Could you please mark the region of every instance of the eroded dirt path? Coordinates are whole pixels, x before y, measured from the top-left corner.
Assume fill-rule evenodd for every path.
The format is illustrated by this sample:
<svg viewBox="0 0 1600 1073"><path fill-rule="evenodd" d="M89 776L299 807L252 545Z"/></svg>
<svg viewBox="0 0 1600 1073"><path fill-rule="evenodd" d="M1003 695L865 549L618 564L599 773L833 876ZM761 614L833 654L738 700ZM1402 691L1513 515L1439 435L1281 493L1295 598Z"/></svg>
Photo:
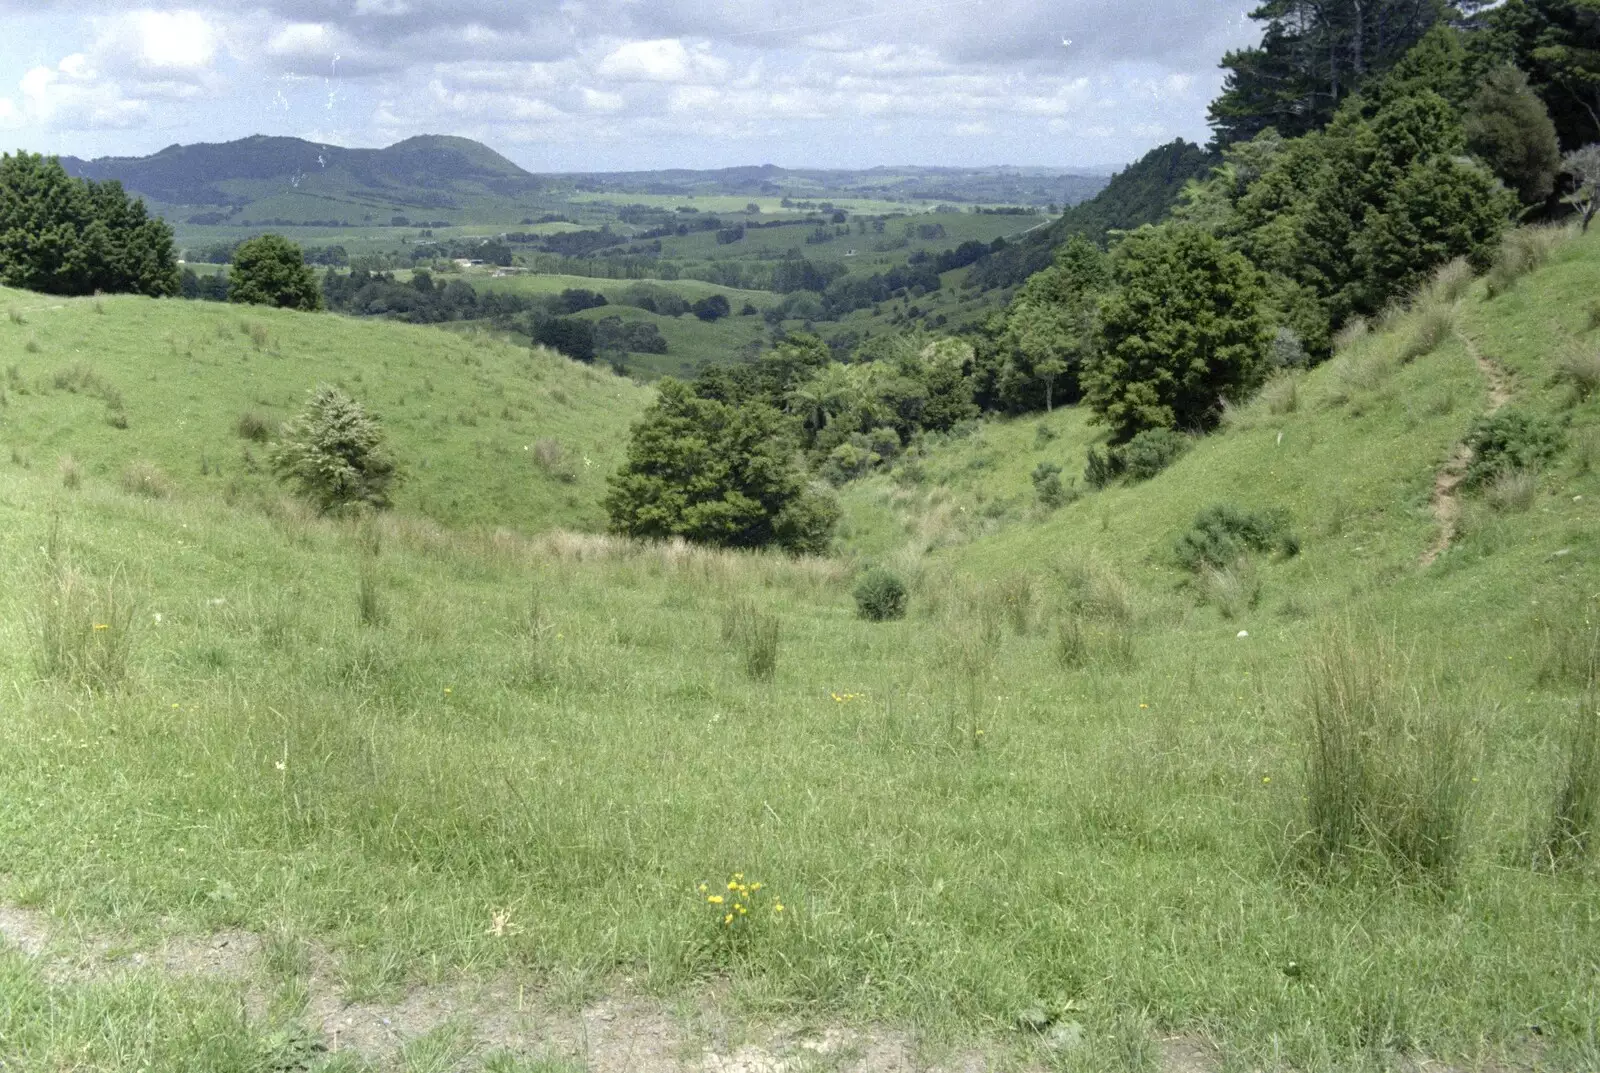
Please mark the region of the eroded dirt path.
<svg viewBox="0 0 1600 1073"><path fill-rule="evenodd" d="M1456 445L1446 463L1436 475L1431 501L1431 508L1438 530L1434 540L1421 557L1420 566L1425 569L1433 564L1452 544L1459 530L1461 503L1460 491L1473 458L1472 449L1464 442ZM1485 416L1493 415L1509 403L1512 397L1512 387L1509 376L1497 363L1485 356L1472 338L1458 329L1457 334L1488 384L1488 396Z"/></svg>
<svg viewBox="0 0 1600 1073"><path fill-rule="evenodd" d="M715 994L687 1009L652 998L614 995L579 1006L561 1004L509 974L487 980L414 987L393 1001L345 1001L337 983L338 965L326 951L312 949L304 978L303 1022L320 1036L325 1053L352 1053L382 1069L410 1067L406 1049L422 1040L436 1054L441 1046L451 1055L450 1069L474 1069L491 1054L507 1052L525 1058L564 1061L587 1073L980 1073L1002 1070L1033 1073L1051 1066L1048 1047L1030 1059L1028 1048L1001 1044L985 1049L925 1049L913 1033L888 1027L855 1028L839 1025L749 1024L725 1015ZM15 948L40 965L45 978L61 986L109 979L130 971L158 971L175 978L207 979L239 989L253 1015L261 1018L270 1005L259 935L230 931L203 938L171 938L149 951L57 931L47 914L0 903L0 949ZM1163 1073L1211 1073L1221 1065L1204 1041L1178 1037L1158 1041ZM1082 1041L1082 1026L1061 1025L1063 1039Z"/></svg>

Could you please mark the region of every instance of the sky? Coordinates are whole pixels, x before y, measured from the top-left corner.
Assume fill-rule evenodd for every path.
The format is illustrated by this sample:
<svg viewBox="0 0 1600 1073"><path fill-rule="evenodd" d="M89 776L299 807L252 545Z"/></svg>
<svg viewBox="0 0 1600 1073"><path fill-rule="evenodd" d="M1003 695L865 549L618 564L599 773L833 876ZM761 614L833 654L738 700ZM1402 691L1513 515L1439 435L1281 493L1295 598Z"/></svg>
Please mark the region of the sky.
<svg viewBox="0 0 1600 1073"><path fill-rule="evenodd" d="M382 146L421 133L477 138L534 172L707 168L755 164L853 168L902 164L969 166L1013 164L1109 171L1176 137L1206 140L1205 107L1220 87L1222 53L1260 38L1242 0L1056 0L360 0L200 0L132 6L65 0L0 0L0 146L76 156L145 155L168 145L272 134L349 146Z"/></svg>

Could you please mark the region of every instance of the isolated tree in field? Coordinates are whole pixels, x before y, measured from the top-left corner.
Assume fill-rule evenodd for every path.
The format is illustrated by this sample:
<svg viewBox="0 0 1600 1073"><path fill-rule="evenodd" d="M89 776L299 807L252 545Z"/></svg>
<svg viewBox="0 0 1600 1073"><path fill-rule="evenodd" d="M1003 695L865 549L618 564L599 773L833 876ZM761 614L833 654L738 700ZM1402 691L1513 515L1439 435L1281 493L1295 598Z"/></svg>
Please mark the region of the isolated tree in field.
<svg viewBox="0 0 1600 1073"><path fill-rule="evenodd" d="M1571 181L1571 191L1564 199L1576 208L1582 222L1582 229L1586 233L1600 206L1600 143L1595 143L1568 154L1563 158L1562 168Z"/></svg>
<svg viewBox="0 0 1600 1073"><path fill-rule="evenodd" d="M339 389L324 384L315 389L302 413L284 426L281 440L271 454L271 464L281 478L293 484L326 514L363 507L388 509L391 490L399 478L398 465L387 448L381 426L360 404Z"/></svg>
<svg viewBox="0 0 1600 1073"><path fill-rule="evenodd" d="M322 296L313 270L305 264L301 247L278 235L269 234L244 242L235 253L230 278L229 300L236 303L265 305L304 311L314 311L322 308Z"/></svg>
<svg viewBox="0 0 1600 1073"><path fill-rule="evenodd" d="M135 293L159 297L179 293L179 274L171 229L160 219L149 219L142 201L129 199L118 182L97 183L71 178L56 159L22 152L0 156L0 284L52 294Z"/></svg>
<svg viewBox="0 0 1600 1073"><path fill-rule="evenodd" d="M1561 160L1555 126L1544 104L1529 86L1527 76L1514 66L1504 65L1491 72L1469 103L1464 120L1468 150L1483 160L1498 177L1517 194L1523 205L1538 205L1551 195Z"/></svg>
<svg viewBox="0 0 1600 1073"><path fill-rule="evenodd" d="M1268 371L1271 330L1260 308L1264 295L1257 272L1243 256L1228 250L1214 236L1193 227L1143 229L1124 240L1113 257L1113 288L1101 306L1100 344L1086 363L1083 376L1086 399L1119 443L1151 428L1203 429L1217 424L1223 399L1241 399L1261 385Z"/></svg>
<svg viewBox="0 0 1600 1073"><path fill-rule="evenodd" d="M806 475L799 465L791 422L763 402L748 401L736 406L695 395L688 385L670 379L663 381L658 398L633 429L624 466L611 478L606 503L612 531L648 539L680 538L729 548L777 545L798 553L825 550L839 513L831 499L809 490Z"/></svg>

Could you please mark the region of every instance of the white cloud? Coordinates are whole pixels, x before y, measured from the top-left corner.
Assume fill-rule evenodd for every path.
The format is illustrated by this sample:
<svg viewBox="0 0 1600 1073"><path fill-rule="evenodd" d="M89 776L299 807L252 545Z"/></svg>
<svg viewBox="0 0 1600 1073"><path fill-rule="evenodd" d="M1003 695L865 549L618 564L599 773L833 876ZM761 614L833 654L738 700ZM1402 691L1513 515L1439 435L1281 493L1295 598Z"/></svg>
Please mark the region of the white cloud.
<svg viewBox="0 0 1600 1073"><path fill-rule="evenodd" d="M622 94L601 91L586 87L582 91L584 106L589 112L604 113L617 113L622 111L627 104Z"/></svg>
<svg viewBox="0 0 1600 1073"><path fill-rule="evenodd" d="M712 54L708 46L687 47L678 38L627 42L604 57L597 67L599 77L624 82L684 83L693 80L721 81L728 74L728 63Z"/></svg>
<svg viewBox="0 0 1600 1073"><path fill-rule="evenodd" d="M215 61L217 48L217 34L211 23L202 14L192 11L140 11L125 17L138 41L138 56L148 68L163 71L193 71L209 69Z"/></svg>
<svg viewBox="0 0 1600 1073"><path fill-rule="evenodd" d="M141 99L125 97L116 81L101 78L85 55L76 53L66 57L54 68L41 65L30 69L19 82L22 104L20 110L12 106L12 116L20 115L23 121L54 129L81 130L125 128L142 124L149 116L149 105Z"/></svg>

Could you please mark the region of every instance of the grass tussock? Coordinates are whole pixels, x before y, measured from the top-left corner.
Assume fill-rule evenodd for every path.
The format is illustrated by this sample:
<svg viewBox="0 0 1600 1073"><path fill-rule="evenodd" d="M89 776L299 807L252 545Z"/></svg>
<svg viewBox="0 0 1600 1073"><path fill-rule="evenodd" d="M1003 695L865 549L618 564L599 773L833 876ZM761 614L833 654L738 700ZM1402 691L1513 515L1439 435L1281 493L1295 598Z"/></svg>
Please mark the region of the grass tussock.
<svg viewBox="0 0 1600 1073"><path fill-rule="evenodd" d="M1320 875L1350 875L1382 870L1394 876L1448 886L1454 882L1465 854L1464 832L1470 789L1469 742L1465 721L1436 695L1416 686L1409 659L1390 642L1344 630L1330 634L1313 647L1306 665L1307 759L1303 832L1294 847Z"/></svg>
<svg viewBox="0 0 1600 1073"><path fill-rule="evenodd" d="M1258 569L1253 561L1245 556L1221 566L1204 565L1197 576L1197 587L1202 601L1215 607L1224 619L1230 621L1241 619L1260 604L1262 585Z"/></svg>
<svg viewBox="0 0 1600 1073"><path fill-rule="evenodd" d="M1334 349L1336 353L1341 353L1353 347L1370 336L1371 332L1371 325L1367 318L1360 316L1355 316L1346 322L1335 334L1333 338Z"/></svg>
<svg viewBox="0 0 1600 1073"><path fill-rule="evenodd" d="M1513 289L1521 278L1537 270L1545 264L1558 246L1570 236L1568 228L1558 225L1521 227L1507 233L1486 278L1488 296L1492 299Z"/></svg>
<svg viewBox="0 0 1600 1073"><path fill-rule="evenodd" d="M564 447L558 440L551 438L542 438L532 445L532 455L535 465L543 472L559 482L568 484L575 483L578 476L576 468Z"/></svg>
<svg viewBox="0 0 1600 1073"><path fill-rule="evenodd" d="M735 653L746 675L754 681L771 681L775 677L781 637L781 621L777 615L764 612L750 599L738 599L726 606L722 617L721 634L723 644Z"/></svg>
<svg viewBox="0 0 1600 1073"><path fill-rule="evenodd" d="M1556 609L1552 614L1540 616L1532 625L1537 645L1534 658L1538 683L1543 686L1577 686L1589 690L1600 683L1600 606L1593 598L1583 597Z"/></svg>
<svg viewBox="0 0 1600 1073"><path fill-rule="evenodd" d="M235 425L236 434L242 439L258 443L266 443L272 438L276 425L269 416L251 409L240 414Z"/></svg>
<svg viewBox="0 0 1600 1073"><path fill-rule="evenodd" d="M33 664L39 677L96 693L108 693L121 687L128 678L135 607L126 583L120 573L98 581L75 568L58 552L49 555L36 589L30 612L34 645Z"/></svg>
<svg viewBox="0 0 1600 1073"><path fill-rule="evenodd" d="M140 460L130 463L123 471L121 477L122 487L127 493L150 499L169 499L174 493L175 489L172 482L161 469L152 462Z"/></svg>
<svg viewBox="0 0 1600 1073"><path fill-rule="evenodd" d="M388 616L383 598L381 580L374 565L369 561L363 561L358 575L356 595L357 616L359 624L365 627L380 627L386 624Z"/></svg>
<svg viewBox="0 0 1600 1073"><path fill-rule="evenodd" d="M1531 509L1537 497L1538 487L1538 475L1534 471L1518 468L1513 468L1500 471L1485 483L1483 492L1485 501L1495 513L1523 513Z"/></svg>
<svg viewBox="0 0 1600 1073"><path fill-rule="evenodd" d="M1567 346L1557 358L1555 375L1557 380L1570 386L1578 401L1587 401L1600 390L1600 348L1574 341Z"/></svg>
<svg viewBox="0 0 1600 1073"><path fill-rule="evenodd" d="M1457 308L1453 301L1447 302L1436 298L1430 293L1425 300L1419 302L1413 311L1411 329L1399 353L1401 363L1406 364L1434 353L1455 333L1457 324Z"/></svg>
<svg viewBox="0 0 1600 1073"><path fill-rule="evenodd" d="M1600 838L1600 708L1592 692L1578 706L1566 730L1563 746L1564 762L1551 809L1550 821L1535 855L1535 867L1554 872L1587 864Z"/></svg>
<svg viewBox="0 0 1600 1073"><path fill-rule="evenodd" d="M1261 398L1269 413L1278 416L1285 416L1297 412L1300 405L1300 385L1302 377L1298 374L1289 373L1276 376L1262 389Z"/></svg>
<svg viewBox="0 0 1600 1073"><path fill-rule="evenodd" d="M75 490L80 487L82 479L82 470L80 465L71 454L65 454L58 460L57 471L63 487L69 490Z"/></svg>

